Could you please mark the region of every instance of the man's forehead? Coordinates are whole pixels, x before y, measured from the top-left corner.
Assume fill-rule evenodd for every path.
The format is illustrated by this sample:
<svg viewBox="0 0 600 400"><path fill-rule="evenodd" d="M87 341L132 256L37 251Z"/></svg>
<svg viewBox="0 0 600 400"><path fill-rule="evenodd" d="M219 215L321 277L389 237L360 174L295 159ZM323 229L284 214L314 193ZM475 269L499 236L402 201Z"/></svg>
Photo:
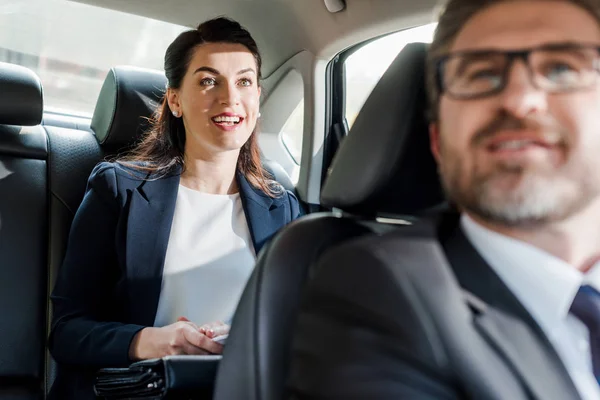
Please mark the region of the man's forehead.
<svg viewBox="0 0 600 400"><path fill-rule="evenodd" d="M591 14L584 9L568 1L534 0L523 0L519 1L505 1L489 7L473 16L463 27L453 44L451 51L468 50L486 48L513 49L530 47L553 42L567 42L600 43L600 26L598 20Z"/></svg>

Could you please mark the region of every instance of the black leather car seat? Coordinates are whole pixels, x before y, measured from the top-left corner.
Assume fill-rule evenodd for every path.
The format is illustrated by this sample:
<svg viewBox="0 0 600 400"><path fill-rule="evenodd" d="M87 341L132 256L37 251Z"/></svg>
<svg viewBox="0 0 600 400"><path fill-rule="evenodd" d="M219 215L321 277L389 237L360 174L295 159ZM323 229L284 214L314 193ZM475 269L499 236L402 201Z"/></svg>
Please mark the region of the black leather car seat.
<svg viewBox="0 0 600 400"><path fill-rule="evenodd" d="M41 126L43 103L41 82L33 72L23 67L0 62L0 156L0 314L2 318L0 325L0 400L21 400L42 398L44 391L44 366L47 294L47 221L48 199L47 195L48 151L46 134Z"/></svg>

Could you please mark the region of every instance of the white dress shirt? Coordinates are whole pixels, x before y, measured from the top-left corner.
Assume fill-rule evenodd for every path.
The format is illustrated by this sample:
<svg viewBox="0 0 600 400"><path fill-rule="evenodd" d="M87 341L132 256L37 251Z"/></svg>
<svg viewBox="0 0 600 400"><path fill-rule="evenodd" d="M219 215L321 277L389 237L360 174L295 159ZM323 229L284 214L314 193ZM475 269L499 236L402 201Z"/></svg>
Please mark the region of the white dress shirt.
<svg viewBox="0 0 600 400"><path fill-rule="evenodd" d="M484 227L463 213L461 220L462 229L473 246L534 318L555 348L583 400L600 400L600 387L593 373L588 328L569 311L576 294L582 284L587 284L600 291L600 268L598 263L585 274L566 262L532 245L492 231Z"/></svg>
<svg viewBox="0 0 600 400"><path fill-rule="evenodd" d="M232 317L240 297L255 264L255 253L239 194L229 195L215 195L201 192L179 185L173 220L164 264L162 286L154 326L160 327L176 322L178 317L183 316L199 325L211 322L228 320Z"/></svg>

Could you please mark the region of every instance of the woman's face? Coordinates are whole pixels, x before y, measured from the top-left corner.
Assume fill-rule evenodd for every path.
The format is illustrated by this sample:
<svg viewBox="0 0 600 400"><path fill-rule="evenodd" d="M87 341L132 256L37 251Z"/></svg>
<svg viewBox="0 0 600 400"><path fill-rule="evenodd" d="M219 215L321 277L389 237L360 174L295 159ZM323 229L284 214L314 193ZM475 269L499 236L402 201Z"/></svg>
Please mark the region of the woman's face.
<svg viewBox="0 0 600 400"><path fill-rule="evenodd" d="M257 63L252 53L244 45L228 43L205 43L195 49L187 71L180 88L168 90L168 99L171 110L177 112L183 120L186 132L186 155L196 158L205 158L224 153L238 152L247 141L255 128L258 115L261 89L258 85Z"/></svg>

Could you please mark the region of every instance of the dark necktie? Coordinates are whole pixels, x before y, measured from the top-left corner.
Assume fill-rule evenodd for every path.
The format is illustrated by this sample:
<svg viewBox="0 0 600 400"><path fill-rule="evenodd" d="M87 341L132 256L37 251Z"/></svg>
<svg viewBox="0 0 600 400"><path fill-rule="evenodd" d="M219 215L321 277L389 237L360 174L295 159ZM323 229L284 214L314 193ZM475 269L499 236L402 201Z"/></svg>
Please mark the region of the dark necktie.
<svg viewBox="0 0 600 400"><path fill-rule="evenodd" d="M600 382L600 293L590 286L584 285L579 290L571 306L571 312L586 325L590 333L590 346L593 365L593 370L597 380Z"/></svg>

